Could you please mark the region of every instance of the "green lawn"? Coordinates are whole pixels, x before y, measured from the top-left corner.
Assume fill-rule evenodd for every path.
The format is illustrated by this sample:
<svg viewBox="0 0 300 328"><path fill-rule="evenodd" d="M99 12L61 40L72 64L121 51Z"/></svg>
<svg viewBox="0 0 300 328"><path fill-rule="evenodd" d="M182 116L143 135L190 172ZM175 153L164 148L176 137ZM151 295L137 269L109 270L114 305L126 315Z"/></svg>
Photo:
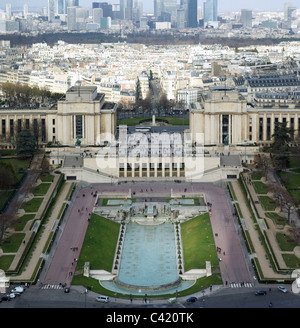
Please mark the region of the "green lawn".
<svg viewBox="0 0 300 328"><path fill-rule="evenodd" d="M265 211L275 211L276 207L276 204L274 200L267 196L258 196L258 198L262 206Z"/></svg>
<svg viewBox="0 0 300 328"><path fill-rule="evenodd" d="M287 267L292 268L299 269L300 265L300 259L296 256L293 254L282 254L282 256L287 266Z"/></svg>
<svg viewBox="0 0 300 328"><path fill-rule="evenodd" d="M15 255L3 255L1 256L0 257L0 268L5 271L7 271L9 268L11 264L14 259Z"/></svg>
<svg viewBox="0 0 300 328"><path fill-rule="evenodd" d="M181 233L183 249L184 261L184 265L185 271L192 269L203 269L206 265L206 261L210 261L212 265L212 268L218 266L218 259L211 226L209 214L207 213L202 215L181 224Z"/></svg>
<svg viewBox="0 0 300 328"><path fill-rule="evenodd" d="M286 218L279 215L275 212L267 212L265 213L266 217L267 217L273 220L274 224L279 225L285 226L287 222L287 219Z"/></svg>
<svg viewBox="0 0 300 328"><path fill-rule="evenodd" d="M85 262L90 262L90 269L99 269L106 270L111 272L117 243L120 226L120 224L109 220L93 213L88 227L83 245L77 264L77 269L83 269Z"/></svg>
<svg viewBox="0 0 300 328"><path fill-rule="evenodd" d="M2 240L1 239L0 246L4 253L10 253L17 252L25 236L25 234L23 233L16 233L6 238Z"/></svg>
<svg viewBox="0 0 300 328"><path fill-rule="evenodd" d="M122 125L133 126L137 125L146 121L146 122L149 121L149 125L152 121L152 117L146 117L142 118L134 118L122 119L117 121L117 125ZM162 121L167 123L171 125L189 125L189 120L188 118L184 118L168 117L156 117L156 121Z"/></svg>
<svg viewBox="0 0 300 328"><path fill-rule="evenodd" d="M295 239L294 241L292 238L292 237L283 233L277 233L276 235L276 239L281 250L284 251L293 251L296 245Z"/></svg>
<svg viewBox="0 0 300 328"><path fill-rule="evenodd" d="M4 210L5 207L8 202L13 195L14 194L14 190L9 190L11 191L0 191L0 214L2 210Z"/></svg>
<svg viewBox="0 0 300 328"><path fill-rule="evenodd" d="M257 174L253 174L252 173L251 178L253 181L256 180L261 180L262 176L263 175Z"/></svg>
<svg viewBox="0 0 300 328"><path fill-rule="evenodd" d="M54 178L54 176L52 174L48 173L43 173L40 177L41 181L44 182L53 182Z"/></svg>
<svg viewBox="0 0 300 328"><path fill-rule="evenodd" d="M34 196L42 196L46 195L51 185L51 183L42 183L40 184L34 188L33 192L32 192Z"/></svg>
<svg viewBox="0 0 300 328"><path fill-rule="evenodd" d="M12 158L14 159L0 159L0 167L1 165L5 166L7 165L11 166L18 182L23 178L24 174L27 169L29 165L29 161L27 160L23 160Z"/></svg>
<svg viewBox="0 0 300 328"><path fill-rule="evenodd" d="M299 205L300 203L300 189L298 191L297 188L300 188L300 179L300 175L294 174L287 172L283 172L283 171L279 173L280 178L284 185L288 190L293 198L294 198L297 205Z"/></svg>
<svg viewBox="0 0 300 328"><path fill-rule="evenodd" d="M21 217L14 220L11 227L15 229L15 231L22 231L24 228L27 222L34 219L35 215L36 214L26 214Z"/></svg>
<svg viewBox="0 0 300 328"><path fill-rule="evenodd" d="M21 208L25 210L26 213L36 213L39 209L44 199L45 198L39 197L41 198L36 197L38 198L34 198L29 201L22 204Z"/></svg>
<svg viewBox="0 0 300 328"><path fill-rule="evenodd" d="M256 181L252 182L252 184L257 195L258 194L267 194L268 192L267 185L264 183L260 181Z"/></svg>

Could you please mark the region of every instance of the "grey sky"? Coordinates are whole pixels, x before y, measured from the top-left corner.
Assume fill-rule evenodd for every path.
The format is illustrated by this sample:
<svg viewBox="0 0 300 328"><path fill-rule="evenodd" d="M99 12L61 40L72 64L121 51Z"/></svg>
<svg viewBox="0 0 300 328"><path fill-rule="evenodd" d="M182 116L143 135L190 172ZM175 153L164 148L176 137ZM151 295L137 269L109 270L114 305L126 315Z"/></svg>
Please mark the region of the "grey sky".
<svg viewBox="0 0 300 328"><path fill-rule="evenodd" d="M219 12L241 11L239 9L251 9L254 11L283 11L284 3L287 2L292 2L296 6L300 9L300 4L297 6L298 0L295 1L275 0L219 0ZM0 0L0 8L4 9L6 3L11 3L12 9L17 8L23 7L24 4L28 4L30 12L30 7L40 7L47 7L48 0ZM80 0L80 5L83 7L91 7L92 2L100 2L119 3L119 0ZM148 12L153 12L153 0L144 0L144 10ZM198 5L203 6L204 0L198 0Z"/></svg>

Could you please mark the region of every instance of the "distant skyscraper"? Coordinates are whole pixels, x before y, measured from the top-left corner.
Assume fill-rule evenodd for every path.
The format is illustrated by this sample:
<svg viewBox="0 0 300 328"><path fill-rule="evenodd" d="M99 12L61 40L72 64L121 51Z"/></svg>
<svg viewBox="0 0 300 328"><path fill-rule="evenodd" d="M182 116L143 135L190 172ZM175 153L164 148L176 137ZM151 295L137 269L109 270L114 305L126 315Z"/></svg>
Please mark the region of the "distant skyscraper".
<svg viewBox="0 0 300 328"><path fill-rule="evenodd" d="M93 23L95 23L99 24L99 27L101 23L101 19L103 16L103 9L101 8L94 8L93 11Z"/></svg>
<svg viewBox="0 0 300 328"><path fill-rule="evenodd" d="M56 8L57 2L54 0L48 0L48 22L52 22L53 21L57 11Z"/></svg>
<svg viewBox="0 0 300 328"><path fill-rule="evenodd" d="M198 26L197 15L197 9L198 5L197 0L188 0L187 13L187 27L194 28L195 28Z"/></svg>
<svg viewBox="0 0 300 328"><path fill-rule="evenodd" d="M67 8L70 7L74 7L79 6L79 0L65 0L65 13L67 13Z"/></svg>
<svg viewBox="0 0 300 328"><path fill-rule="evenodd" d="M113 13L112 15L112 5L107 3L108 2L93 2L92 4L92 8L102 8L103 12L103 17L112 17Z"/></svg>
<svg viewBox="0 0 300 328"><path fill-rule="evenodd" d="M243 27L251 28L252 26L252 10L244 9L242 9L241 12L241 17L240 21L243 25Z"/></svg>
<svg viewBox="0 0 300 328"><path fill-rule="evenodd" d="M11 5L12 4L8 3L6 5L6 13L9 19L11 16Z"/></svg>
<svg viewBox="0 0 300 328"><path fill-rule="evenodd" d="M164 12L169 14L171 18L171 22L175 22L177 18L177 0L163 0L163 5L162 12Z"/></svg>
<svg viewBox="0 0 300 328"><path fill-rule="evenodd" d="M297 8L292 4L294 3L289 2L284 4L284 20L287 21L291 21L295 19L296 17L296 12Z"/></svg>
<svg viewBox="0 0 300 328"><path fill-rule="evenodd" d="M160 17L163 10L162 11L163 7L163 0L154 0L154 15L156 18Z"/></svg>
<svg viewBox="0 0 300 328"><path fill-rule="evenodd" d="M207 1L203 3L204 19L204 23L210 22L216 22L217 20L217 14L218 0L205 0Z"/></svg>
<svg viewBox="0 0 300 328"><path fill-rule="evenodd" d="M72 31L77 30L76 17L76 11L77 7L68 7L67 10L67 26L69 31Z"/></svg>
<svg viewBox="0 0 300 328"><path fill-rule="evenodd" d="M28 5L26 4L24 4L23 11L23 15L25 19L27 19L28 13Z"/></svg>
<svg viewBox="0 0 300 328"><path fill-rule="evenodd" d="M125 19L125 15L126 3L127 0L120 0L120 19L124 20Z"/></svg>
<svg viewBox="0 0 300 328"><path fill-rule="evenodd" d="M65 13L65 0L58 0L58 14L61 15Z"/></svg>
<svg viewBox="0 0 300 328"><path fill-rule="evenodd" d="M185 21L186 23L185 14L186 12L184 8L180 8L182 9L177 9L177 29L184 29L186 26Z"/></svg>
<svg viewBox="0 0 300 328"><path fill-rule="evenodd" d="M135 0L134 5L135 18L138 22L139 21L143 14L143 0Z"/></svg>

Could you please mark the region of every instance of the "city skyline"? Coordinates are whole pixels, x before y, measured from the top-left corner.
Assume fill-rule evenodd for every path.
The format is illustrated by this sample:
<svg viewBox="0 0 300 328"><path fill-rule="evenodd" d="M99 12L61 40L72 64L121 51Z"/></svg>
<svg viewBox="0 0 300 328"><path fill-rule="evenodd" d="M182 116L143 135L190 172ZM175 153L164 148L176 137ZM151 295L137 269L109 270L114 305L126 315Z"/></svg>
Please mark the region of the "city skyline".
<svg viewBox="0 0 300 328"><path fill-rule="evenodd" d="M256 11L284 11L284 4L288 1L282 0L266 0L264 1L254 0L249 3L249 1L245 0L234 1L230 0L220 0L218 4L218 11L223 13L239 11L242 9L250 9L255 12ZM49 6L47 0L38 1L40 0L11 0L9 1L5 1L3 5L1 5L1 9L5 10L6 3L10 3L13 10L17 10L23 7L24 3L28 5L30 11L30 8L40 8ZM106 2L115 4L119 4L119 0L94 1L92 0L80 0L80 6L85 7L91 7L93 2ZM144 0L144 11L148 13L153 12L154 4L154 0ZM204 0L198 0L198 6L203 7ZM296 7L297 5L293 0L292 2ZM177 0L178 4L181 1Z"/></svg>

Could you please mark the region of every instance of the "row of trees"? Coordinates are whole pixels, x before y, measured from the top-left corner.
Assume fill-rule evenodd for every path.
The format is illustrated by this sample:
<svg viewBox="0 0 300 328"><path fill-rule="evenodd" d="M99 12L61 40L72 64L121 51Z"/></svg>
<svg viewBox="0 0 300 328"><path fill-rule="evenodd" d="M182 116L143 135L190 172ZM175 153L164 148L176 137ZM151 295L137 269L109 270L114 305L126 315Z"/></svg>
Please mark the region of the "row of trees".
<svg viewBox="0 0 300 328"><path fill-rule="evenodd" d="M43 104L48 105L55 102L64 95L62 93L52 93L48 90L44 88L41 89L37 87L31 87L27 85L22 85L18 83L16 84L6 82L0 86L3 96L2 105L6 105L10 107L38 107Z"/></svg>
<svg viewBox="0 0 300 328"><path fill-rule="evenodd" d="M298 245L300 244L300 230L298 227L296 222L292 220L292 211L297 203L291 194L284 186L279 183L273 182L269 179L269 175L272 170L279 169L286 169L289 165L291 155L296 155L295 157L299 162L300 167L300 141L299 137L294 138L295 131L291 128L287 126L287 122L280 122L275 125L273 137L273 142L270 148L270 153L261 153L255 160L259 168L261 168L262 172L268 183L268 191L272 193L274 199L281 212L287 213L287 220L292 229L293 234ZM282 181L285 183L289 181ZM293 147L290 146L294 143Z"/></svg>

